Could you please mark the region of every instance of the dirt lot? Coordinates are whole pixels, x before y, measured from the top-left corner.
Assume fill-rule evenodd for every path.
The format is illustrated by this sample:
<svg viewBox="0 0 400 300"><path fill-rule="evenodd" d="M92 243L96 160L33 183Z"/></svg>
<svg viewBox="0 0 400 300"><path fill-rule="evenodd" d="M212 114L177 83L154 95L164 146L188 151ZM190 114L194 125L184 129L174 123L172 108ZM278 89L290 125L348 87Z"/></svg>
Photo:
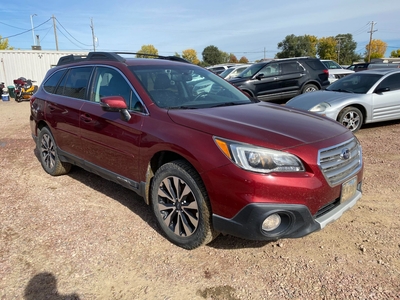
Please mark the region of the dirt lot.
<svg viewBox="0 0 400 300"><path fill-rule="evenodd" d="M136 194L77 167L67 176L51 177L44 172L34 154L34 143L29 133L29 102L17 103L12 100L7 102L0 101L0 216L1 224L0 247L0 299L255 299L400 299L400 188L400 121L384 123L363 128L357 135L363 145L365 168L363 198L338 221L329 225L323 230L300 239L286 239L271 243L248 241L228 236L221 236L207 246L189 251L174 246L161 236L150 210Z"/></svg>

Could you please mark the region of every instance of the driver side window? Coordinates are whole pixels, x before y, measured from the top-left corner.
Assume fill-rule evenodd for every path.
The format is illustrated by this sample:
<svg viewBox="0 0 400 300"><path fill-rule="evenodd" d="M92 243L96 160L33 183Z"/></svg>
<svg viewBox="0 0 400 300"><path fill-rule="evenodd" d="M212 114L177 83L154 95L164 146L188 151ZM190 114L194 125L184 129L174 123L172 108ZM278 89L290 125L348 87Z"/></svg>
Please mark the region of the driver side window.
<svg viewBox="0 0 400 300"><path fill-rule="evenodd" d="M275 63L271 63L262 68L259 72L259 74L263 73L263 77L275 76L279 75L280 71L279 64Z"/></svg>

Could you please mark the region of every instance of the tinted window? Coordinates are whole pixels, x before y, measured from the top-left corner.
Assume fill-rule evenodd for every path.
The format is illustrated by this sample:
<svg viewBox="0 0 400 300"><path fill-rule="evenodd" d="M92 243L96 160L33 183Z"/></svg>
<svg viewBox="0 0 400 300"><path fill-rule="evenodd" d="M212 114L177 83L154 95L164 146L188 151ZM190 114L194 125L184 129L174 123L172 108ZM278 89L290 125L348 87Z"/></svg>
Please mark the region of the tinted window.
<svg viewBox="0 0 400 300"><path fill-rule="evenodd" d="M400 89L400 73L396 74L394 74L389 76L386 78L379 84L378 89L381 88L389 88L391 91Z"/></svg>
<svg viewBox="0 0 400 300"><path fill-rule="evenodd" d="M82 99L86 99L86 93L89 80L91 74L94 67L81 67L75 68L70 69L54 93L61 95L74 98Z"/></svg>
<svg viewBox="0 0 400 300"><path fill-rule="evenodd" d="M314 70L322 70L327 68L322 62L316 59L311 59L313 60L303 60L299 62L304 63L305 63Z"/></svg>
<svg viewBox="0 0 400 300"><path fill-rule="evenodd" d="M383 75L377 74L366 74L362 72L358 72L348 75L340 80L336 81L329 86L326 90L354 93L366 94L371 88Z"/></svg>
<svg viewBox="0 0 400 300"><path fill-rule="evenodd" d="M55 93L55 88L56 90L57 85L60 80L64 75L66 71L67 70L63 70L56 72L50 76L48 80L44 83L43 87L47 92L51 93Z"/></svg>
<svg viewBox="0 0 400 300"><path fill-rule="evenodd" d="M291 73L302 72L303 70L303 69L296 61L292 61L294 62L281 63L281 69L283 74Z"/></svg>

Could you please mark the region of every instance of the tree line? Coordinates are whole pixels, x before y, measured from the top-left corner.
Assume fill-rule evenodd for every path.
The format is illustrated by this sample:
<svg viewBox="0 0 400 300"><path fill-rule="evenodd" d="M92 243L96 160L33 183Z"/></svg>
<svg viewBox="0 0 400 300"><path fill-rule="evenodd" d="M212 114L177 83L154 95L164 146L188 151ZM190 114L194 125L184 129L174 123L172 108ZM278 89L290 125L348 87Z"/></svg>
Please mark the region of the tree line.
<svg viewBox="0 0 400 300"><path fill-rule="evenodd" d="M366 45L365 52L363 56L355 52L357 44L353 39L352 34L340 34L335 36L318 38L315 36L309 35L297 36L292 34L286 36L282 41L277 44L277 48L281 51L276 53L275 58L283 58L307 56L323 59L329 59L337 61L339 64L348 65L358 61L363 61L368 62L375 58L380 58L384 57L387 48L387 44L381 40L375 39ZM238 59L233 53L229 53L219 50L215 45L211 45L204 48L201 54L203 59L199 60L197 52L193 49L189 49L183 50L181 54L176 52L174 56L183 58L194 64L206 67L207 66L226 63L249 63L249 61L244 55ZM137 52L137 57L153 57L158 54L158 50L152 45L144 45ZM2 39L0 34L0 50L13 50L14 48L10 46L7 39ZM400 57L400 48L391 52L391 57ZM254 62L263 61L262 57Z"/></svg>
<svg viewBox="0 0 400 300"><path fill-rule="evenodd" d="M318 38L312 35L296 36L292 34L285 37L285 39L278 43L277 48L281 51L276 53L275 58L279 58L300 57L304 56L317 57L321 59L327 59L334 60L343 65L351 65L353 62L362 61L368 62L375 58L380 58L384 57L387 48L387 44L381 40L375 39L366 45L364 55L356 53L357 44L353 39L352 34L340 34L336 36ZM199 60L197 53L194 49L185 49L181 54L175 53L174 55L185 59L195 64L203 66L207 66L226 63L247 63L250 61L244 56L239 59L232 53L228 53L220 50L215 45L211 45L204 48L202 54L202 61ZM144 45L137 53L144 53L138 57L146 57L146 54L158 55L158 50L152 45ZM400 57L400 49L391 52L391 57ZM264 59L260 58L256 63Z"/></svg>

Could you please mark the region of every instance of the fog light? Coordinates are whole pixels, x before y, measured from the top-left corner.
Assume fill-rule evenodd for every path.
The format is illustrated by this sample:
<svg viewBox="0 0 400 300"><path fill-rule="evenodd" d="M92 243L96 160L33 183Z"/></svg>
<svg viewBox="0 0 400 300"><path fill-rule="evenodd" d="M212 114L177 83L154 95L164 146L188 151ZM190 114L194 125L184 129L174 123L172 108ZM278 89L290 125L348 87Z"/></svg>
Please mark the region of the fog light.
<svg viewBox="0 0 400 300"><path fill-rule="evenodd" d="M281 216L280 218L279 214L272 214L266 218L262 224L262 230L267 231L272 231L279 227L279 226L281 223Z"/></svg>

